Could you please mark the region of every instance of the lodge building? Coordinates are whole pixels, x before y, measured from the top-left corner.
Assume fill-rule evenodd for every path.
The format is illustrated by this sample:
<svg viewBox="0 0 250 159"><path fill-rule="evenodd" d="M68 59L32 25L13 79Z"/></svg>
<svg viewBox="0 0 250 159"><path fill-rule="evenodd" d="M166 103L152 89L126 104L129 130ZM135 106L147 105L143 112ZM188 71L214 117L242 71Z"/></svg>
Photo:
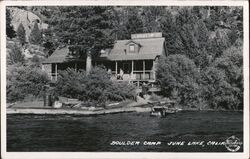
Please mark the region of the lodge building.
<svg viewBox="0 0 250 159"><path fill-rule="evenodd" d="M127 81L140 84L144 82L155 82L156 78L155 74L156 66L158 60L160 56L166 56L165 40L166 39L162 37L162 33L147 33L143 34L132 34L131 39L125 40L117 40L114 44L113 49L102 50L99 56L90 62L93 65L104 65L107 69L108 72L112 74L112 80ZM70 53L68 45L61 48L57 48L51 56L46 59L43 63L43 70L47 72L51 79L52 80L57 80L58 72L60 70L64 70L67 68L73 68L76 70L82 69L86 69L86 63L89 59L74 58L73 61L70 57Z"/></svg>

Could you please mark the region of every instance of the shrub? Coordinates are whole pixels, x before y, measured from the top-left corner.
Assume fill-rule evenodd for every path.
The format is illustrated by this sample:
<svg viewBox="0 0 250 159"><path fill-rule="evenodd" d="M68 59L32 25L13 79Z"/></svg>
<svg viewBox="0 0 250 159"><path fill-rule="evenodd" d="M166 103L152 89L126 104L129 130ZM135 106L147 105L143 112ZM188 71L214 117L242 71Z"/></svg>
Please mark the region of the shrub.
<svg viewBox="0 0 250 159"><path fill-rule="evenodd" d="M77 72L72 69L68 69L64 71L59 71L59 74L58 79L56 83L56 92L60 95L62 95L69 98L81 98L82 93L83 94L86 94L85 90L86 90L85 80L86 74L85 72Z"/></svg>
<svg viewBox="0 0 250 159"><path fill-rule="evenodd" d="M40 69L23 66L16 64L17 65L12 65L8 67L7 74L7 101L10 102L20 101L24 99L27 96L31 95L35 97L41 97L43 94L43 86L49 82L47 75Z"/></svg>
<svg viewBox="0 0 250 159"><path fill-rule="evenodd" d="M212 108L221 109L219 108L226 109L243 109L243 67L243 63L242 46L232 46L225 51L221 57L216 59L207 69L202 76L203 86L203 92L204 100L206 100Z"/></svg>
<svg viewBox="0 0 250 159"><path fill-rule="evenodd" d="M21 50L21 47L16 44L15 42L13 46L13 47L10 48L8 52L7 59L8 66L9 65L20 63L24 63L25 61L24 56Z"/></svg>
<svg viewBox="0 0 250 159"><path fill-rule="evenodd" d="M135 99L136 96L135 87L127 82L116 82L114 81L110 86L108 90L108 99L111 100L115 101L119 101L127 99Z"/></svg>
<svg viewBox="0 0 250 159"><path fill-rule="evenodd" d="M86 103L95 103L95 105L104 106L107 101L121 101L127 99L133 99L135 96L135 90L133 86L126 83L121 83L113 82L110 78L110 76L104 68L100 67L95 67L87 74L85 71L77 72L72 69L68 69L60 72L60 75L56 84L56 90L60 95L71 98L76 98L85 102ZM92 104L87 104L90 105Z"/></svg>
<svg viewBox="0 0 250 159"><path fill-rule="evenodd" d="M176 98L178 99L176 99L178 103L184 106L197 106L197 101L199 94L199 85L198 81L199 77L199 72L196 66L192 60L183 55L175 54L177 55L171 55L166 58L160 58L156 73L157 79L159 83L162 90L162 92L164 96L172 98L172 99Z"/></svg>

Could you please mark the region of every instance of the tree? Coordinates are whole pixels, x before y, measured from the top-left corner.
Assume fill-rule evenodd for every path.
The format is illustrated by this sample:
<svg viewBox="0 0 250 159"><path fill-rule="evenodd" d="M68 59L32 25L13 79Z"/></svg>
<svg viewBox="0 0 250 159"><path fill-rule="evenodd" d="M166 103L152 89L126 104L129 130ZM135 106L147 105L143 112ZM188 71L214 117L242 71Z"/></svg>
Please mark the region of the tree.
<svg viewBox="0 0 250 159"><path fill-rule="evenodd" d="M7 37L11 38L11 39L16 36L16 31L15 33L12 23L11 25L11 20L10 11L7 7L6 12L6 31Z"/></svg>
<svg viewBox="0 0 250 159"><path fill-rule="evenodd" d="M8 65L16 64L19 63L23 64L25 60L20 47L16 44L13 44L15 45L11 48L7 57L7 61Z"/></svg>
<svg viewBox="0 0 250 159"><path fill-rule="evenodd" d="M176 96L178 97L177 102L181 105L189 107L196 107L198 102L197 99L199 98L199 94L197 93L199 90L199 72L196 66L192 60L183 55L175 54L177 55L169 55L169 56L165 58L161 58L158 65L157 66L157 73L156 71L157 80L159 83L161 88L164 95L171 98L174 98L173 94L177 94Z"/></svg>
<svg viewBox="0 0 250 159"><path fill-rule="evenodd" d="M38 97L42 97L43 93L43 88L45 84L48 84L49 80L46 73L44 73L41 69L29 67L27 66L23 66L19 64L15 64L8 67L7 72L7 89L6 87L7 95L7 101L9 102L22 101L25 97L29 96Z"/></svg>
<svg viewBox="0 0 250 159"><path fill-rule="evenodd" d="M127 10L128 21L127 22L125 25L127 29L127 32L129 36L132 34L139 33L143 33L143 23L140 16L139 17L138 9L136 8L129 7Z"/></svg>
<svg viewBox="0 0 250 159"><path fill-rule="evenodd" d="M40 29L39 30L38 25L36 21L34 25L34 26L30 34L29 39L30 43L33 44L41 44L42 40L42 35Z"/></svg>
<svg viewBox="0 0 250 159"><path fill-rule="evenodd" d="M55 51L59 44L58 45L58 41L55 37L53 33L53 29L49 27L49 28L43 31L43 36L44 34L42 41L43 39L42 45L45 49L45 51L47 54L47 56L49 56Z"/></svg>
<svg viewBox="0 0 250 159"><path fill-rule="evenodd" d="M161 28L160 25L161 19L165 12L165 8L161 6L152 6L148 7L148 6L146 7L142 7L142 11L143 10L141 14L141 18L143 22L143 32L149 33L152 32L159 32Z"/></svg>
<svg viewBox="0 0 250 159"><path fill-rule="evenodd" d="M54 15L51 19L53 19L53 23L51 20L51 24L54 29L54 33L61 44L70 44L70 50L74 50L78 54L80 54L81 58L85 58L89 57L93 58L97 57L102 49L111 48L113 44L114 39L110 35L112 30L112 24L110 16L111 16L111 7L95 6L91 6L85 7L76 6L72 7L59 7L60 12ZM89 65L88 60L86 65Z"/></svg>
<svg viewBox="0 0 250 159"><path fill-rule="evenodd" d="M179 49L177 43L178 39L177 38L177 32L174 20L174 18L171 13L170 11L167 11L162 17L160 20L160 26L163 36L164 38L165 36L166 47L167 53L168 55L177 53Z"/></svg>
<svg viewBox="0 0 250 159"><path fill-rule="evenodd" d="M60 75L57 81L56 86L56 92L60 95L66 96L72 98L76 98L82 101L89 106L105 106L106 102L111 101L121 101L127 99L134 99L136 93L134 87L128 83L117 83L111 80L110 77L105 68L96 66L88 74L84 71L78 72L73 69L68 69L59 73Z"/></svg>
<svg viewBox="0 0 250 159"><path fill-rule="evenodd" d="M17 30L17 36L19 40L19 41L23 46L26 42L26 35L24 27L22 23L20 23Z"/></svg>
<svg viewBox="0 0 250 159"><path fill-rule="evenodd" d="M203 97L212 108L216 109L220 108L225 109L243 109L243 83L244 85L243 78L243 58L242 41L241 44L234 45L229 48L223 52L222 56L216 59L206 70L202 76L203 90Z"/></svg>

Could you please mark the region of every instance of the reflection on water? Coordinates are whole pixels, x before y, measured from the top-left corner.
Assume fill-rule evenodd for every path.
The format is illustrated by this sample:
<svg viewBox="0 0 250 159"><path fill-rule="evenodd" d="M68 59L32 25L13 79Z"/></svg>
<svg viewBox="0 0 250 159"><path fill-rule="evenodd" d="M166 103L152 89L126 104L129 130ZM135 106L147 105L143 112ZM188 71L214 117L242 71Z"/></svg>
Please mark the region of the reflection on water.
<svg viewBox="0 0 250 159"><path fill-rule="evenodd" d="M159 152L228 152L224 145L217 146L205 145L209 141L223 142L230 136L235 135L242 141L243 137L243 116L242 112L221 112L205 111L201 112L191 111L184 111L176 114L170 115L165 118L150 117L148 113L129 113L115 114L85 117L78 116L62 115L7 115L7 151L77 151L81 152L90 151L109 151L114 152L119 151L148 152L146 151ZM139 145L111 145L112 141L119 141L120 144L123 142L134 141L140 142ZM204 141L204 146L195 145L189 146L186 144L190 141ZM185 145L174 146L168 144L171 142L184 141ZM162 144L156 145L144 145L144 141L153 142L159 142ZM243 151L242 145L240 151Z"/></svg>

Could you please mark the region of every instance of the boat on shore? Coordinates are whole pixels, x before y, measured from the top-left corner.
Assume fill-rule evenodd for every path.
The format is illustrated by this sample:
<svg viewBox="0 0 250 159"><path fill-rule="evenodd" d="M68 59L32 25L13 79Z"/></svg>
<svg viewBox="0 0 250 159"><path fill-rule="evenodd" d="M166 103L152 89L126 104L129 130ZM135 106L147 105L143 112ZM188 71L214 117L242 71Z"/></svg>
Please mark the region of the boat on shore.
<svg viewBox="0 0 250 159"><path fill-rule="evenodd" d="M169 101L165 102L160 102L148 103L150 104L154 107L151 107L150 117L151 116L155 116L164 117L170 114L174 114L178 112L179 111L181 110L176 108L175 107L175 102L173 101Z"/></svg>

